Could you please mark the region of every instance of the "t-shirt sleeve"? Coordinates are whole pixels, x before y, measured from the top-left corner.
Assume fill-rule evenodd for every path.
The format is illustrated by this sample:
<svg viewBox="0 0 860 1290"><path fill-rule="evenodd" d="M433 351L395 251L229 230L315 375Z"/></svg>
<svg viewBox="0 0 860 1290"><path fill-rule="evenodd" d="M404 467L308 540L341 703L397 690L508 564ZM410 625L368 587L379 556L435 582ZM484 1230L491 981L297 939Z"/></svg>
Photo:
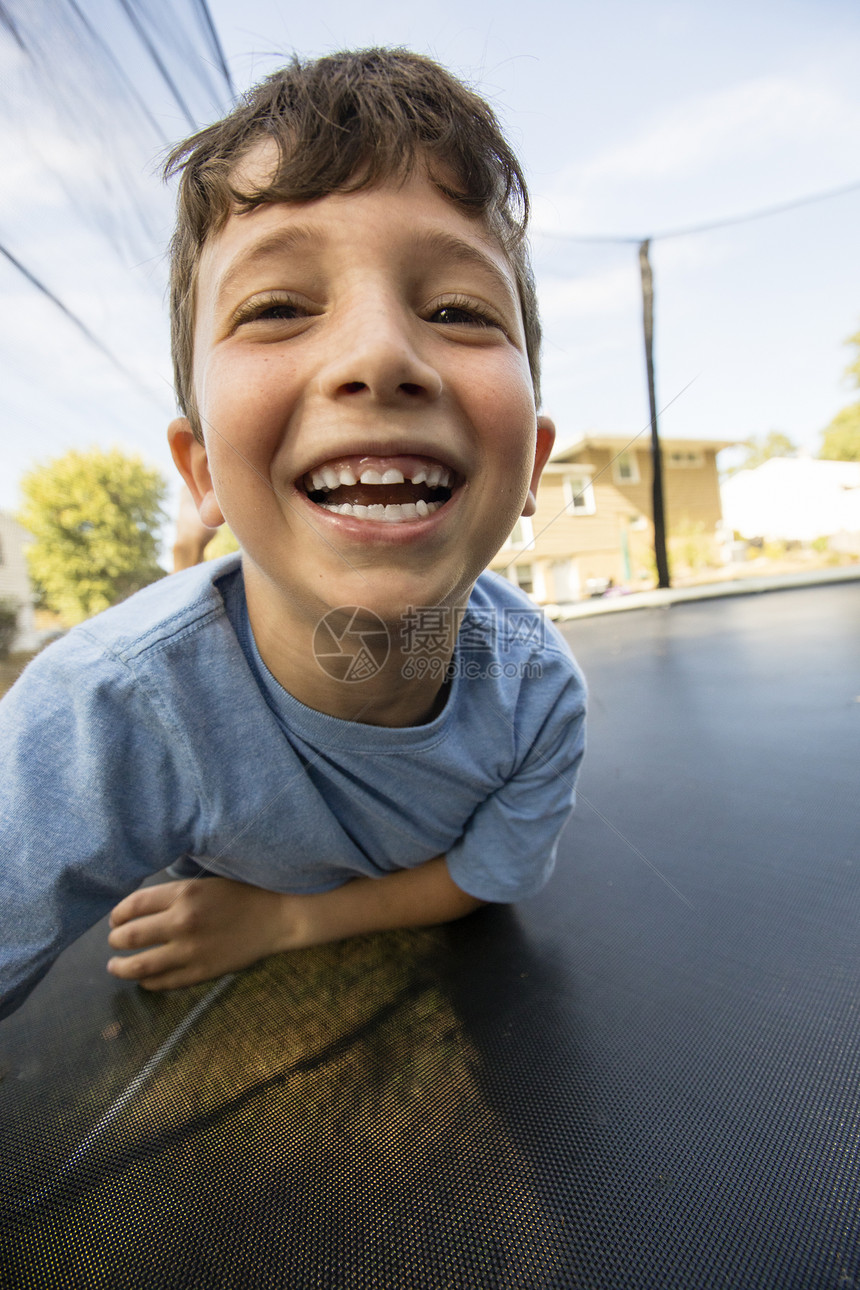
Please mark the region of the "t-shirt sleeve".
<svg viewBox="0 0 860 1290"><path fill-rule="evenodd" d="M0 1017L16 1008L64 948L96 922L121 898L184 851L195 802L180 755L143 683L119 660L108 656L79 630L36 658L0 705L0 856Z"/></svg>
<svg viewBox="0 0 860 1290"><path fill-rule="evenodd" d="M565 659L563 668L567 679L561 687L548 687L542 695L545 718L533 734L527 730L522 738L524 748L511 777L476 809L460 840L446 853L450 876L460 888L476 898L493 902L511 902L534 894L547 882L555 863L559 837L575 802L575 786L585 746L585 688L580 673ZM511 728L517 725L517 715L510 717Z"/></svg>

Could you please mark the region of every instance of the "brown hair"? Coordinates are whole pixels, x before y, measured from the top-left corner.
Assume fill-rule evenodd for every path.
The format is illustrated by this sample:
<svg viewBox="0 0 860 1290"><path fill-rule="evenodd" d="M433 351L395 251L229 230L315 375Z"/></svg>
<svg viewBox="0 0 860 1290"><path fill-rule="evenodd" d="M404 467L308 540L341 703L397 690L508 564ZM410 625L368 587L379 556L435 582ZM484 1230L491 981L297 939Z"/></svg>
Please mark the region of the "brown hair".
<svg viewBox="0 0 860 1290"><path fill-rule="evenodd" d="M177 399L199 438L200 428L192 390L193 339L197 268L206 237L222 228L231 213L278 201L308 201L336 191L355 191L395 176L406 177L418 161L425 163L436 186L497 237L514 271L521 303L529 363L538 402L540 325L525 233L529 210L526 180L490 106L436 62L405 50L374 49L339 53L311 61L294 60L249 91L228 116L173 148L163 170L167 179L180 172L176 228L171 245L171 332ZM267 185L240 193L233 183L236 168L253 147L269 138L276 142L281 160Z"/></svg>

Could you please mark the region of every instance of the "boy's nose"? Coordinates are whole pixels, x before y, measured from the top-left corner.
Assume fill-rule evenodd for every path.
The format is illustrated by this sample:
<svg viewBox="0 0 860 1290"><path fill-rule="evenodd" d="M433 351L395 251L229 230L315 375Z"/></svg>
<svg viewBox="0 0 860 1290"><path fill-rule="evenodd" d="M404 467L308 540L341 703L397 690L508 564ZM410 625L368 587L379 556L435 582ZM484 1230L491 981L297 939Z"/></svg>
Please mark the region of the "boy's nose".
<svg viewBox="0 0 860 1290"><path fill-rule="evenodd" d="M364 312L363 318L353 320L332 339L335 352L320 375L323 391L330 397L354 396L365 393L383 403L418 398L433 401L442 393L442 380L437 370L418 351L410 330L410 320L400 318L397 310L378 309Z"/></svg>

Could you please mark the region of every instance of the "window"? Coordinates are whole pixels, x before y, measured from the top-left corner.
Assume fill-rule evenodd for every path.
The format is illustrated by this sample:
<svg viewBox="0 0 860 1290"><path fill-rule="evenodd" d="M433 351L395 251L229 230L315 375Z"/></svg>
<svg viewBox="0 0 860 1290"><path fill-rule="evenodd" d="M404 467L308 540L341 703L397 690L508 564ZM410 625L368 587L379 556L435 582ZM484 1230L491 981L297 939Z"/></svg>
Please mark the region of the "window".
<svg viewBox="0 0 860 1290"><path fill-rule="evenodd" d="M618 454L614 459L612 465L614 483L621 485L631 485L640 483L640 476L636 454L632 451L625 451Z"/></svg>
<svg viewBox="0 0 860 1290"><path fill-rule="evenodd" d="M702 450L671 450L665 454L667 466L674 468L699 468L704 466L704 454Z"/></svg>
<svg viewBox="0 0 860 1290"><path fill-rule="evenodd" d="M532 565L524 565L515 565L514 572L516 581L521 590L529 594L533 593L534 587L534 582L533 569Z"/></svg>
<svg viewBox="0 0 860 1290"><path fill-rule="evenodd" d="M569 475L564 477L564 494L567 513L589 515L595 513L595 504L592 484L588 476Z"/></svg>
<svg viewBox="0 0 860 1290"><path fill-rule="evenodd" d="M504 548L526 549L534 546L534 536L532 518L523 516L518 520L505 543Z"/></svg>

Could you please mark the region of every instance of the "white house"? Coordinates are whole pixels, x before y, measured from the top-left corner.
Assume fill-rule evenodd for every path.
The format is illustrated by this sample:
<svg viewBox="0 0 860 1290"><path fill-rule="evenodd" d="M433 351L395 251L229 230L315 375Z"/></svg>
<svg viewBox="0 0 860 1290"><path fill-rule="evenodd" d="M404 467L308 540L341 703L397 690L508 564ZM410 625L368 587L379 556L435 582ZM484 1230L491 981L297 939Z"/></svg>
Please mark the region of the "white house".
<svg viewBox="0 0 860 1290"><path fill-rule="evenodd" d="M860 463L812 459L808 457L789 458L773 457L754 469L742 471L725 481L721 487L723 516L726 524L747 539L760 538L770 541L811 541L817 538L841 539L841 544L850 547L860 543Z"/></svg>
<svg viewBox="0 0 860 1290"><path fill-rule="evenodd" d="M18 633L13 645L14 650L35 650L39 643L34 624L33 594L24 553L26 545L33 539L10 514L0 511L0 599L13 601L18 607Z"/></svg>

